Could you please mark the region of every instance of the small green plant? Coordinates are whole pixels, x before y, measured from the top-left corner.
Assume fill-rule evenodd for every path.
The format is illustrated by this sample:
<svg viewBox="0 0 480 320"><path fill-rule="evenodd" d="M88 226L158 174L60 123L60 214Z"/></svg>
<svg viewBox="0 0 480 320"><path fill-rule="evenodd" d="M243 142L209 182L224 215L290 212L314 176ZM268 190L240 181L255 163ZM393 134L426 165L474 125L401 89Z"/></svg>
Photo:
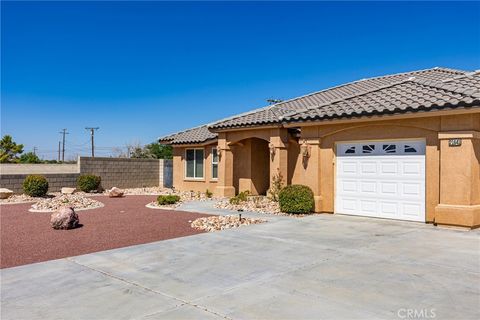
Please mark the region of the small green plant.
<svg viewBox="0 0 480 320"><path fill-rule="evenodd" d="M283 177L281 173L277 167L277 173L273 175L271 185L271 187L268 193L269 193L270 199L273 201L278 202L279 198L280 191L281 191L284 185Z"/></svg>
<svg viewBox="0 0 480 320"><path fill-rule="evenodd" d="M205 193L206 197L208 198L212 198L213 196L213 194L208 188Z"/></svg>
<svg viewBox="0 0 480 320"><path fill-rule="evenodd" d="M240 192L237 196L230 198L229 202L232 204L237 205L248 200L248 197L250 193L247 189L246 191L244 191Z"/></svg>
<svg viewBox="0 0 480 320"><path fill-rule="evenodd" d="M27 176L23 183L23 187L24 193L30 196L35 197L41 197L46 195L47 194L49 185L47 180L44 176L38 175L31 175Z"/></svg>
<svg viewBox="0 0 480 320"><path fill-rule="evenodd" d="M180 201L180 196L176 195L159 195L157 198L157 203L160 205L165 205L174 204Z"/></svg>
<svg viewBox="0 0 480 320"><path fill-rule="evenodd" d="M314 195L312 191L308 186L302 185L292 185L284 187L280 192L279 195L279 200L280 210L287 213L300 214L309 213L313 211L314 207Z"/></svg>
<svg viewBox="0 0 480 320"><path fill-rule="evenodd" d="M101 177L99 176L88 174L83 174L85 175L80 175L77 180L77 186L81 191L88 192L95 191L99 189L101 181Z"/></svg>

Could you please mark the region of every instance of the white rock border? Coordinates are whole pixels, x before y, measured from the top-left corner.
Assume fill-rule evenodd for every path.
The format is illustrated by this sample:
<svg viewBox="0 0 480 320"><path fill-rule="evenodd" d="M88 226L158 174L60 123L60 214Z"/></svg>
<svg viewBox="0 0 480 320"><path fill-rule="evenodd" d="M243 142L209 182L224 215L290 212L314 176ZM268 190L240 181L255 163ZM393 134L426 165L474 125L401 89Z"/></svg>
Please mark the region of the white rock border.
<svg viewBox="0 0 480 320"><path fill-rule="evenodd" d="M154 205L155 201L152 202L148 203L148 204L144 206L151 209L164 210L176 210L176 208L182 203L179 203L173 206L164 206Z"/></svg>
<svg viewBox="0 0 480 320"><path fill-rule="evenodd" d="M77 208L73 207L75 211L83 211L96 209L101 208L105 206L104 203L98 201L98 202L100 205L95 207L83 208ZM53 213L59 211L57 210L43 210L30 208L28 211L34 213ZM67 204L66 206L68 207Z"/></svg>
<svg viewBox="0 0 480 320"><path fill-rule="evenodd" d="M11 205L22 204L35 203L39 201L37 200L30 200L26 201L10 202L0 202L0 206L5 205Z"/></svg>

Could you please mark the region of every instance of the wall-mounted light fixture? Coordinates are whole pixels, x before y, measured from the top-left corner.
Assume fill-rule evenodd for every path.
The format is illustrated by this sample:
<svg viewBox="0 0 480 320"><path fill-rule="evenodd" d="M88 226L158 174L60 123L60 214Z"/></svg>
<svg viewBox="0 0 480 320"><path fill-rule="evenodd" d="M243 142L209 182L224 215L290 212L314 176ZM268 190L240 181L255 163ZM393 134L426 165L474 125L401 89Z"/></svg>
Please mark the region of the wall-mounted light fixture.
<svg viewBox="0 0 480 320"><path fill-rule="evenodd" d="M305 158L309 158L310 156L310 147L306 141L305 139L300 146L301 153L304 159Z"/></svg>
<svg viewBox="0 0 480 320"><path fill-rule="evenodd" d="M275 151L276 153L275 147L273 143L270 143L269 145L269 149L271 157L273 158L275 155Z"/></svg>

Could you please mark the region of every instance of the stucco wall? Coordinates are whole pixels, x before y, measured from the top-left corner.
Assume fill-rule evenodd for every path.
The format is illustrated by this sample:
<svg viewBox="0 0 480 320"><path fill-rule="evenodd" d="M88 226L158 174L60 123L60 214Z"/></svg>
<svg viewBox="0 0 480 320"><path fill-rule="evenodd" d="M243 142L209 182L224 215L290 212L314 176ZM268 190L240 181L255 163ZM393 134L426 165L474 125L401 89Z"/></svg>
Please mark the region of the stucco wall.
<svg viewBox="0 0 480 320"><path fill-rule="evenodd" d="M234 185L236 193L248 190L254 195L264 194L265 195L270 186L269 155L268 142L262 139L256 138L249 138L238 141L231 146L234 160L234 168L233 172L234 180Z"/></svg>
<svg viewBox="0 0 480 320"><path fill-rule="evenodd" d="M190 147L175 147L173 151L173 187L179 190L187 191L204 192L208 189L209 191L213 192L217 185L217 180L212 178L212 156L211 152L213 147L216 147L216 143L204 146L194 146L194 148L200 148L204 149L204 179L190 179L185 177L185 150Z"/></svg>
<svg viewBox="0 0 480 320"><path fill-rule="evenodd" d="M466 114L444 114L436 116L425 114L407 115L399 117L350 120L332 122L297 124L301 129L301 138L296 138L288 134L285 128L253 128L219 133L219 141L226 150L231 150L232 159L226 160L234 171L224 170L224 175L230 175L234 178L224 177L225 185L219 185L218 190L248 190L255 191L252 181L252 172L260 172L269 170L272 176L272 166L287 166L284 170L287 184L305 184L311 187L315 195L315 210L321 212L334 212L336 144L343 142L377 140L403 140L418 139L426 141L426 221L471 226L480 225L480 112L473 110ZM255 165L251 142L253 137L269 141L278 154L274 156L276 163L270 162L270 169L264 165ZM213 187L208 181L185 182L183 177L184 165L180 156L185 151L179 147L174 180L180 188L203 191L208 187L211 191ZM455 136L464 136L462 147L449 147L448 139L440 140L439 135L450 132ZM310 156L305 159L300 152L302 142L307 144Z"/></svg>

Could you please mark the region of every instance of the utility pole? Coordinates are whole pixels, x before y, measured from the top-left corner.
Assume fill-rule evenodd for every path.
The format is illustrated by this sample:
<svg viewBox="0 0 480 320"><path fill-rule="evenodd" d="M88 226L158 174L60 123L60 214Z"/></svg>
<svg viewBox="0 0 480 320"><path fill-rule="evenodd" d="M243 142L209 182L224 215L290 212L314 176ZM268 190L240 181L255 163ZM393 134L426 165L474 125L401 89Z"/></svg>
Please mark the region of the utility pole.
<svg viewBox="0 0 480 320"><path fill-rule="evenodd" d="M98 127L87 127L84 129L89 130L90 130L91 136L91 155L93 159L94 157L94 134L95 130L97 130L100 128Z"/></svg>
<svg viewBox="0 0 480 320"><path fill-rule="evenodd" d="M36 153L37 147L33 147L33 154L36 155Z"/></svg>
<svg viewBox="0 0 480 320"><path fill-rule="evenodd" d="M62 131L60 132L63 136L62 151L62 162L64 162L65 150L65 138L66 134L70 134L66 131L68 129L62 129Z"/></svg>
<svg viewBox="0 0 480 320"><path fill-rule="evenodd" d="M61 143L59 140L58 145L58 162L60 162L61 147Z"/></svg>

